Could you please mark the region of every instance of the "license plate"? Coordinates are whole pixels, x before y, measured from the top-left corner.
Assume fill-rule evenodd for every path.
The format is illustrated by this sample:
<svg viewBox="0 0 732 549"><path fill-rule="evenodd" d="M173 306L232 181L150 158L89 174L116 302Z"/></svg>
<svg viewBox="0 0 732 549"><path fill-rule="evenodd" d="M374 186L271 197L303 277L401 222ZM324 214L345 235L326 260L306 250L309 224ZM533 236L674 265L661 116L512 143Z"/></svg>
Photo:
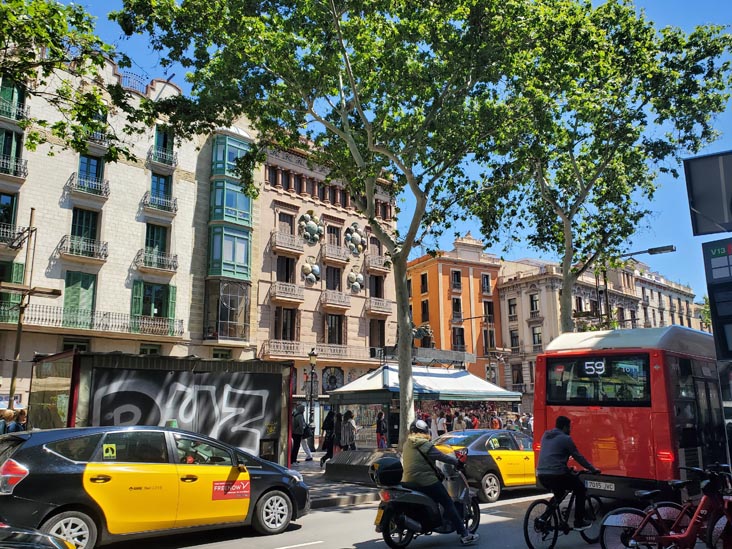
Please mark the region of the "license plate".
<svg viewBox="0 0 732 549"><path fill-rule="evenodd" d="M615 483L597 481L591 480L585 480L585 486L588 488L600 490L604 491L615 492Z"/></svg>
<svg viewBox="0 0 732 549"><path fill-rule="evenodd" d="M384 510L380 508L380 509L377 510L377 514L375 519L374 524L378 526L381 522Z"/></svg>

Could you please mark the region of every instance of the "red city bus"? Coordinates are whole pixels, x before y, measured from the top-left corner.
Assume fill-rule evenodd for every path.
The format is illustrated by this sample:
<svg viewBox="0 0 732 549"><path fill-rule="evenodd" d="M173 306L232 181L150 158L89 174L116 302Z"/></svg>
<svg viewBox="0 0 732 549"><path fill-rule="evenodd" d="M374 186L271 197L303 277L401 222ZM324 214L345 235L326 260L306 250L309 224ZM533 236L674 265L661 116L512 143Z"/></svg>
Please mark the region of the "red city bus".
<svg viewBox="0 0 732 549"><path fill-rule="evenodd" d="M562 334L551 342L536 363L534 418L534 448L537 460L541 437L545 430L553 428L557 417L563 415L572 419L571 434L580 452L602 471L602 476L587 475L586 484L593 495L632 499L634 490L664 488L666 480L685 477L678 466L702 466L713 462L728 463L722 403L713 337L706 333L678 326L664 328L621 330Z"/></svg>

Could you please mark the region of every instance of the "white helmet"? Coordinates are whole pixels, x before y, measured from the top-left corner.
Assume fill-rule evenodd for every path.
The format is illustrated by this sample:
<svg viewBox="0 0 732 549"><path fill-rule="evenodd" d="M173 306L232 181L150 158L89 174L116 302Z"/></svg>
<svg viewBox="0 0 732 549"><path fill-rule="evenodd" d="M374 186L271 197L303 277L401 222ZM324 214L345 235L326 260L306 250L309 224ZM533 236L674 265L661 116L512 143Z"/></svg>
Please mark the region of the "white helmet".
<svg viewBox="0 0 732 549"><path fill-rule="evenodd" d="M416 433L429 433L429 428L428 424L424 421L420 419L413 421L410 427L410 431Z"/></svg>

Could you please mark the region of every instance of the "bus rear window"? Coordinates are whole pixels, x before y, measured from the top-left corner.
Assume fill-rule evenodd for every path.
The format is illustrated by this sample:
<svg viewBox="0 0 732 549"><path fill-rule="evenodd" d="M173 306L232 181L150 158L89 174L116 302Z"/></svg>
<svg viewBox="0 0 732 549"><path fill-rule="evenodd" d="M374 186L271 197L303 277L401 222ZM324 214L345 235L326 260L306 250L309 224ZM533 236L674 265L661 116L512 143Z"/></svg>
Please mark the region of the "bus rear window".
<svg viewBox="0 0 732 549"><path fill-rule="evenodd" d="M649 358L647 354L592 356L578 357L548 358L546 375L547 391L546 404L616 406L650 406Z"/></svg>

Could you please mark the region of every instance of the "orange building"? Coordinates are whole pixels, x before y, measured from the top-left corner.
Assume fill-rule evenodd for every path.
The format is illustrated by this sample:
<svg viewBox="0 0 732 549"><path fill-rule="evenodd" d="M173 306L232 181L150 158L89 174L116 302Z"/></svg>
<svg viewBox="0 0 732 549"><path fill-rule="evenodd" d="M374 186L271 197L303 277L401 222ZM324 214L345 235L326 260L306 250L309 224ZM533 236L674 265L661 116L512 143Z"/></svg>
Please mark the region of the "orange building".
<svg viewBox="0 0 732 549"><path fill-rule="evenodd" d="M500 258L483 252L483 243L469 235L455 240L454 249L448 252L438 252L435 256L425 255L408 263L408 278L411 316L416 326L428 325L433 334L414 341L416 346L458 351L475 355L475 362L467 363L466 367L472 374L505 387L503 368L504 351L501 339L501 331L496 284L500 267Z"/></svg>

